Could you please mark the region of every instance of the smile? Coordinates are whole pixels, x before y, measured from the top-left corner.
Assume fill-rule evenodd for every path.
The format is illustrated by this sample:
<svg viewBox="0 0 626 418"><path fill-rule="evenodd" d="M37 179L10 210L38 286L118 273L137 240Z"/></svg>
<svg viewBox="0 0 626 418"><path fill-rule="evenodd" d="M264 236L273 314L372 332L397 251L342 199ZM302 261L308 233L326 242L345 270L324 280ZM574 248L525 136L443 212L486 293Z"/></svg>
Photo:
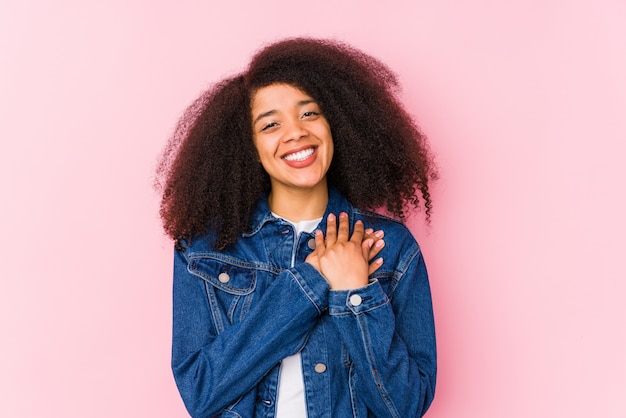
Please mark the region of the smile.
<svg viewBox="0 0 626 418"><path fill-rule="evenodd" d="M309 157L315 152L315 148L309 148L307 149L303 150L281 157L285 160L290 161L303 161L307 159Z"/></svg>

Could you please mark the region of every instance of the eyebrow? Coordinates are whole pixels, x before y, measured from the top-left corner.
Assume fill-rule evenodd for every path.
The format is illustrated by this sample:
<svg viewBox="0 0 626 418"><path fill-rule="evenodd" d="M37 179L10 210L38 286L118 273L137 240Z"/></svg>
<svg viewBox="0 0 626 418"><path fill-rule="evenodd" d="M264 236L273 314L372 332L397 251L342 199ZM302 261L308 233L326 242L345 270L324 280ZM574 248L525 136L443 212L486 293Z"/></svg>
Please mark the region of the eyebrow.
<svg viewBox="0 0 626 418"><path fill-rule="evenodd" d="M253 127L260 120L266 117L273 115L277 113L277 110L271 110L260 114L255 118L253 122ZM318 103L314 100L312 99L308 99L306 100L302 100L297 102L297 107L301 107L307 105L311 103Z"/></svg>

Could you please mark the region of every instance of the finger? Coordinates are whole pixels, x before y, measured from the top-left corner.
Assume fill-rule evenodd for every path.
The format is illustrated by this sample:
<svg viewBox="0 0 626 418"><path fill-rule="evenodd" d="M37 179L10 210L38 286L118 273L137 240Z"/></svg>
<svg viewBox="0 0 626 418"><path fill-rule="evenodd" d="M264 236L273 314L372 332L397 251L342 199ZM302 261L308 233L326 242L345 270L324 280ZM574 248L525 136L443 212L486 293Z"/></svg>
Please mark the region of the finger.
<svg viewBox="0 0 626 418"><path fill-rule="evenodd" d="M370 262L369 268L368 275L370 275L377 271L383 264L383 258L378 258L378 259L371 263Z"/></svg>
<svg viewBox="0 0 626 418"><path fill-rule="evenodd" d="M363 258L364 260L369 261L370 261L372 257L370 257L370 252L374 243L374 240L370 238L365 238L361 243L361 247Z"/></svg>
<svg viewBox="0 0 626 418"><path fill-rule="evenodd" d="M349 233L349 223L348 216L345 212L341 212L339 218L339 226L338 230L337 241L341 241L343 242L348 241Z"/></svg>
<svg viewBox="0 0 626 418"><path fill-rule="evenodd" d="M383 239L379 239L379 240L373 242L373 244L369 250L368 257L366 258L369 262L373 259L381 252L385 245L385 241Z"/></svg>
<svg viewBox="0 0 626 418"><path fill-rule="evenodd" d="M351 238L350 236L350 241L361 244L364 239L364 226L362 221L358 219L355 223L354 229Z"/></svg>
<svg viewBox="0 0 626 418"><path fill-rule="evenodd" d="M325 243L324 236L321 230L316 230L315 233L315 248L312 254L315 254L319 257L320 256L324 253L325 249Z"/></svg>
<svg viewBox="0 0 626 418"><path fill-rule="evenodd" d="M371 228L367 228L364 232L364 239L370 238L374 239L374 241L378 240L384 237L384 231L380 230L375 231Z"/></svg>
<svg viewBox="0 0 626 418"><path fill-rule="evenodd" d="M335 215L331 213L331 214L328 215L327 220L327 230L326 234L325 241L328 245L331 245L335 243L337 239L337 232L336 219Z"/></svg>
<svg viewBox="0 0 626 418"><path fill-rule="evenodd" d="M317 271L321 271L321 269L319 263L319 259L317 249L312 252L306 257L305 262L306 262L312 265Z"/></svg>

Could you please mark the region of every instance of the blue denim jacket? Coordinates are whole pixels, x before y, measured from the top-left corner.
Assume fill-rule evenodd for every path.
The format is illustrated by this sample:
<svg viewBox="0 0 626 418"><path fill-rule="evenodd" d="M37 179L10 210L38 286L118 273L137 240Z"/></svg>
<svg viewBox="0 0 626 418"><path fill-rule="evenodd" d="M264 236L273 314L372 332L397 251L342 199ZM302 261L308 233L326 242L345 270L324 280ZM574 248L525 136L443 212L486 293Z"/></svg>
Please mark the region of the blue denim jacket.
<svg viewBox="0 0 626 418"><path fill-rule="evenodd" d="M313 235L304 233L296 239L292 225L273 217L265 200L261 201L252 218L251 230L225 251L212 251L210 245L215 238L211 233L183 244L183 250L175 252L173 300L173 345L172 366L175 379L186 407L193 417L274 417L281 359L301 351L301 355L308 416L330 418L366 417L419 417L425 413L434 396L436 369L435 335L430 292L425 265L419 246L405 226L386 217L354 208L335 190L331 189L326 213L319 227L325 234L327 214L346 212L352 225L360 218L367 227L384 230L386 245L380 254L384 260L382 267L372 275L367 286L353 290L333 291L320 273L304 260L311 251Z"/></svg>

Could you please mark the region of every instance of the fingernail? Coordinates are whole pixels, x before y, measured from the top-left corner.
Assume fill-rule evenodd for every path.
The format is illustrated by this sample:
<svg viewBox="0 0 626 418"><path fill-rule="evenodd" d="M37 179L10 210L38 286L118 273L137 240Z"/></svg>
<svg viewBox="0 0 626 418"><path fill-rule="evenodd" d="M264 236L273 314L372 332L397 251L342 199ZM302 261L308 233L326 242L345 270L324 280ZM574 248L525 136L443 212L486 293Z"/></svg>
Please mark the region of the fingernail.
<svg viewBox="0 0 626 418"><path fill-rule="evenodd" d="M362 224L362 221L361 220L357 220L356 223L357 224Z"/></svg>
<svg viewBox="0 0 626 418"><path fill-rule="evenodd" d="M334 221L335 219L335 215L331 213L328 216L328 220L330 221Z"/></svg>
<svg viewBox="0 0 626 418"><path fill-rule="evenodd" d="M345 212L341 212L340 214L340 218L344 218L348 216L347 215Z"/></svg>
<svg viewBox="0 0 626 418"><path fill-rule="evenodd" d="M373 240L368 240L367 246L369 247L367 248L371 248L374 243Z"/></svg>
<svg viewBox="0 0 626 418"><path fill-rule="evenodd" d="M382 248L385 244L384 240L380 240L376 242L376 247L378 248Z"/></svg>
<svg viewBox="0 0 626 418"><path fill-rule="evenodd" d="M383 230L380 230L376 231L374 235L378 238L382 238L384 236L384 232Z"/></svg>
<svg viewBox="0 0 626 418"><path fill-rule="evenodd" d="M373 229L371 228L367 228L365 231L366 234L371 234L373 233Z"/></svg>
<svg viewBox="0 0 626 418"><path fill-rule="evenodd" d="M375 261L376 263L377 264L382 264L383 262L383 258L379 258Z"/></svg>

